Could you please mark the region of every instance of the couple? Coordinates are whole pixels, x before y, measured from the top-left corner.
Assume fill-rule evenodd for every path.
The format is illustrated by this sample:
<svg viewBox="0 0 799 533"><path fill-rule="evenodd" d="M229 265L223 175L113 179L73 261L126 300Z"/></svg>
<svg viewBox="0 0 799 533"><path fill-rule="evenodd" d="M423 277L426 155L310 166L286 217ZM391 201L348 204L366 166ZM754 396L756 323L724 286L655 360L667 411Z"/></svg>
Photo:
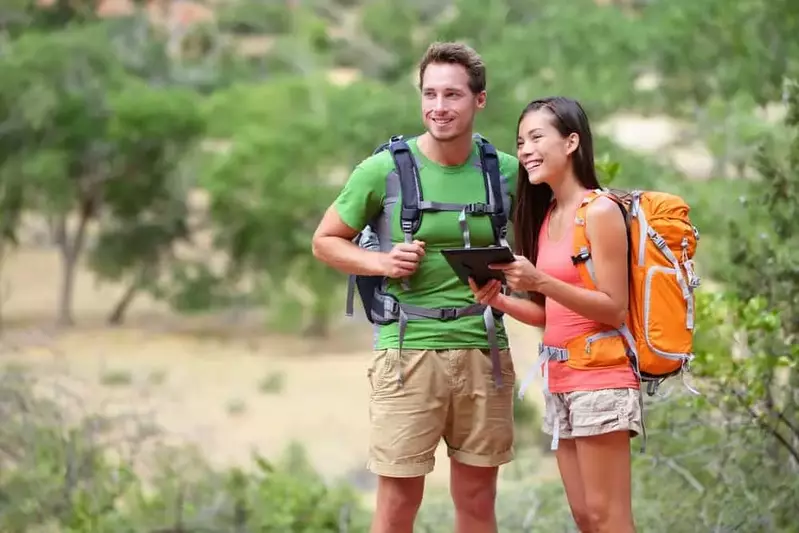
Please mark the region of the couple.
<svg viewBox="0 0 799 533"><path fill-rule="evenodd" d="M625 222L620 208L604 196L590 203L585 211L586 233L591 245L597 290L585 289L571 258L575 215L590 191L600 187L595 173L591 131L587 117L577 101L559 97L532 101L522 112L518 124L516 157L498 152L504 192L508 193L517 258L501 267L513 295L505 294L498 282L468 287L460 282L438 250L464 246L464 220L455 212L427 212L413 240L403 237L395 191L386 190L395 163L387 150L361 161L321 221L312 240L316 258L348 274L411 280L410 289L395 291L404 305L436 307L482 303L523 323L544 328L544 345L564 348L567 340L623 324L628 304L627 242ZM425 476L434 469L434 452L443 436L451 458L451 493L456 513L456 533L496 533L495 505L498 467L512 460L514 435L513 411L515 372L501 320L495 321L500 369L493 368L482 312L454 320L414 320L404 327L400 359L398 323L380 326L368 375L371 384L369 469L380 477L372 533L410 533L422 500ZM544 429L557 445L556 457L571 512L580 532L635 532L631 508L630 439L642 431L642 414L638 399L639 382L629 362L586 372L550 359L544 369L549 374ZM486 74L483 62L474 50L460 43L436 43L430 46L419 64L422 115L426 133L408 141L418 166L425 200L446 203L485 202L486 193L472 128L476 113L486 105ZM352 241L369 221L388 211L393 245L391 251L376 252L357 247ZM472 246L488 246L496 241L489 218L474 216L466 224ZM494 384L494 370L498 371L502 386Z"/></svg>

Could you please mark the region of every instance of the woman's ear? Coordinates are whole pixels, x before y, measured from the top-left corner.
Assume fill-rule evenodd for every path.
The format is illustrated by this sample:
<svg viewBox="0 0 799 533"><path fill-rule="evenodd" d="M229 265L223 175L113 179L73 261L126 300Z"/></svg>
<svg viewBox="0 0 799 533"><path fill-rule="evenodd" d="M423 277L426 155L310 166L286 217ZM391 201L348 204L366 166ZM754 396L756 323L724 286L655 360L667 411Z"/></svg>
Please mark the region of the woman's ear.
<svg viewBox="0 0 799 533"><path fill-rule="evenodd" d="M566 151L567 155L572 155L576 151L577 151L580 145L580 139L578 133L574 132L569 135L566 139Z"/></svg>

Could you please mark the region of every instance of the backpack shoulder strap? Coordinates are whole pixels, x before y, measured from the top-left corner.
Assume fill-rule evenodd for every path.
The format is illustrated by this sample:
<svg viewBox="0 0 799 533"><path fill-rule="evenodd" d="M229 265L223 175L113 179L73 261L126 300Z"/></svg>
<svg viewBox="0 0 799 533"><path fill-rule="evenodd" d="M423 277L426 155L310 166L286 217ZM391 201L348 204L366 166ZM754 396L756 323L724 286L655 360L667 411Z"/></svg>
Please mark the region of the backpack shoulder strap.
<svg viewBox="0 0 799 533"><path fill-rule="evenodd" d="M495 243L501 246L508 246L507 237L508 212L504 198L497 149L485 138L479 134L475 134L474 137L478 145L486 192L486 202L489 206L491 223L495 238Z"/></svg>
<svg viewBox="0 0 799 533"><path fill-rule="evenodd" d="M399 180L401 204L400 220L406 243L412 242L413 236L418 230L421 224L422 211L421 206L423 197L418 168L414 157L407 143L402 136L393 136L387 144L387 148L391 154Z"/></svg>
<svg viewBox="0 0 799 533"><path fill-rule="evenodd" d="M625 217L625 223L627 230L628 244L630 233L627 210L623 202L616 194L604 189L595 189L588 194L578 208L575 215L573 245L574 254L571 258L572 262L577 268L584 286L589 289L595 290L597 287L593 261L591 256L590 243L587 236L586 224L588 207L593 201L602 196L610 198L618 205ZM630 249L628 245L628 260L630 256Z"/></svg>

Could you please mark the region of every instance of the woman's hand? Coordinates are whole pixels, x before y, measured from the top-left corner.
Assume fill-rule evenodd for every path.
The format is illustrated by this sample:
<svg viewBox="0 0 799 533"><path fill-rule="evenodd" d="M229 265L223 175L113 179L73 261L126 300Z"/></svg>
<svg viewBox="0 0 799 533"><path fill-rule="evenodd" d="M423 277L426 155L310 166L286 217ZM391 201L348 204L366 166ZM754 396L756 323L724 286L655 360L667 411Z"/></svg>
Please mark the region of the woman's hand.
<svg viewBox="0 0 799 533"><path fill-rule="evenodd" d="M524 256L515 255L515 260L510 263L488 265L490 269L503 271L508 286L514 291L527 291L538 292L541 283L544 278L544 274L539 270Z"/></svg>
<svg viewBox="0 0 799 533"><path fill-rule="evenodd" d="M521 322L538 327L543 327L545 323L545 308L541 305L526 298L521 298L510 296L506 296L502 291L502 283L498 280L489 280L483 287L478 287L474 280L470 278L469 285L475 296L476 300L481 304L489 306L495 310L506 314Z"/></svg>
<svg viewBox="0 0 799 533"><path fill-rule="evenodd" d="M476 301L481 304L492 306L500 293L501 293L502 285L498 280L494 279L489 280L486 284L479 288L473 279L469 277L469 285L475 296Z"/></svg>

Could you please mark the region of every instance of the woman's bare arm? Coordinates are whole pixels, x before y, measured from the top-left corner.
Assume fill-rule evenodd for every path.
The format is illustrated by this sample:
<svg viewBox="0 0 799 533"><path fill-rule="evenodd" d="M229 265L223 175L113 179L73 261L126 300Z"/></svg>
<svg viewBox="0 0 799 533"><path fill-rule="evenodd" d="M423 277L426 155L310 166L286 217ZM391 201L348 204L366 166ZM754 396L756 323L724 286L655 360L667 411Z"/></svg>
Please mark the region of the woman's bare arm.
<svg viewBox="0 0 799 533"><path fill-rule="evenodd" d="M543 327L545 323L545 311L544 306L527 298L520 297L509 295L500 294L492 301L491 306L496 309L505 313L515 319L521 322L532 326Z"/></svg>

